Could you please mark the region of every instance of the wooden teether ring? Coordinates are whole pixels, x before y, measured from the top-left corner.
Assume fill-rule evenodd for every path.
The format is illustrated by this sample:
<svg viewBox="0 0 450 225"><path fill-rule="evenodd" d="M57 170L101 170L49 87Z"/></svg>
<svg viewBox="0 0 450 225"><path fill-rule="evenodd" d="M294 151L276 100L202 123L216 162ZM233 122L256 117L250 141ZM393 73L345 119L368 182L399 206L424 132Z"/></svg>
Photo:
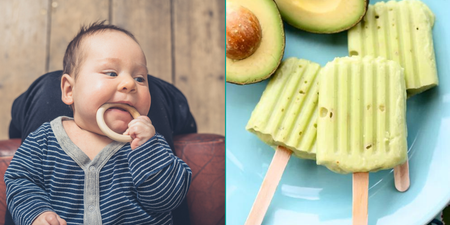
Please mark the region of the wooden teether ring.
<svg viewBox="0 0 450 225"><path fill-rule="evenodd" d="M139 112L134 108L128 105L124 104L103 104L98 110L96 116L97 123L101 131L107 136L113 140L120 142L131 142L132 140L130 136L129 135L125 135L119 134L111 130L106 124L104 120L104 114L107 109L114 107L120 108L126 110L131 114L133 118L136 118L140 116Z"/></svg>

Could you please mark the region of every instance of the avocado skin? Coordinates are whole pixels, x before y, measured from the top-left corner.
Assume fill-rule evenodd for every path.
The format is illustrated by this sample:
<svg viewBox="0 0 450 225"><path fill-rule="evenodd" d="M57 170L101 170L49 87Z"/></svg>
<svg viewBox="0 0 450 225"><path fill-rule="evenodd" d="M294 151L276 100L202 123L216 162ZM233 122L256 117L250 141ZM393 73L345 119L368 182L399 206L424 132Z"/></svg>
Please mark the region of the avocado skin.
<svg viewBox="0 0 450 225"><path fill-rule="evenodd" d="M242 82L230 80L227 79L226 81L229 83L231 83L239 85L243 85L257 83L265 80L271 77L276 71L282 60L282 57L279 58L277 65L270 73L263 77L257 79L245 81L246 82ZM284 47L285 45L283 43L283 48L282 55L284 55Z"/></svg>
<svg viewBox="0 0 450 225"><path fill-rule="evenodd" d="M281 14L284 21L290 25L298 29L300 29L311 33L322 34L330 34L339 33L348 30L360 22L364 17L368 9L369 4L370 0L363 0L366 2L365 6L364 11L358 19L358 20L349 26L339 29L328 31L324 31L309 29L304 27L300 27L298 26L293 22L289 19L285 19L284 12L280 10L280 14ZM276 1L278 0L274 0Z"/></svg>
<svg viewBox="0 0 450 225"><path fill-rule="evenodd" d="M231 83L239 85L243 85L256 83L260 82L269 78L275 73L279 66L281 62L283 57L280 57L275 68L266 75L256 79L250 80L243 82L235 81L226 79L228 80L225 80L229 83ZM283 39L282 50L281 55L283 56L285 51L285 35L283 32ZM284 29L283 23L281 23L282 29Z"/></svg>
<svg viewBox="0 0 450 225"><path fill-rule="evenodd" d="M240 0L235 2L245 2L245 1L262 3L266 2L273 5L273 11L274 11L272 23L268 24L261 23L261 27L277 26L276 31L280 30L277 34L279 38L277 39L268 38L263 36L260 47L263 46L263 42L269 45L274 45L274 41L279 46L271 53L264 56L262 55L257 57L262 58L257 61L258 64L271 64L271 66L266 69L263 69L259 71L252 71L252 74L248 75L245 73L241 73L239 77L234 74L230 76L228 68L234 61L227 58L226 61L226 82L235 84L240 85L244 85L248 84L257 83L269 78L273 75L279 66L281 62L284 55L285 49L285 44L286 40L283 21L278 8L274 0ZM242 61L242 64L249 60L248 67L252 67L252 62L249 58L235 61ZM266 16L263 14L259 14L258 16ZM252 11L252 7L248 9ZM255 54L259 50L256 50Z"/></svg>

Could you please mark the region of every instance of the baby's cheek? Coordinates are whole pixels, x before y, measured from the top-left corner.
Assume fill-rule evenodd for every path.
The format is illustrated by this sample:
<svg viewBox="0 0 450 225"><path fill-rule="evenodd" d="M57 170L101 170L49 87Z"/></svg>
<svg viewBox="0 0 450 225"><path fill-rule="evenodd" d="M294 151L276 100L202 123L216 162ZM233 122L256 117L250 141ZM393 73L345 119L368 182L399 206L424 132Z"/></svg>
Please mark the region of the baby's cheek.
<svg viewBox="0 0 450 225"><path fill-rule="evenodd" d="M141 115L147 115L150 109L151 105L151 97L149 93L147 94L146 92L146 94L140 97L139 106L138 105L139 109L138 110Z"/></svg>

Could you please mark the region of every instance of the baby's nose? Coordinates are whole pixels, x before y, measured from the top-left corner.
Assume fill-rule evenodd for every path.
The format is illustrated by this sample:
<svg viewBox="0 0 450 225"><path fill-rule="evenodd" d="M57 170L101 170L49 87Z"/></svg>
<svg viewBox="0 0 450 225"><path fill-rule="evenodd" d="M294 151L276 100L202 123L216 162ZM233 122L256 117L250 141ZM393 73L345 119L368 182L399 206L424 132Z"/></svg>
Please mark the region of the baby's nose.
<svg viewBox="0 0 450 225"><path fill-rule="evenodd" d="M134 80L131 76L126 76L128 77L123 78L118 87L118 91L124 92L134 92L136 90L136 86Z"/></svg>

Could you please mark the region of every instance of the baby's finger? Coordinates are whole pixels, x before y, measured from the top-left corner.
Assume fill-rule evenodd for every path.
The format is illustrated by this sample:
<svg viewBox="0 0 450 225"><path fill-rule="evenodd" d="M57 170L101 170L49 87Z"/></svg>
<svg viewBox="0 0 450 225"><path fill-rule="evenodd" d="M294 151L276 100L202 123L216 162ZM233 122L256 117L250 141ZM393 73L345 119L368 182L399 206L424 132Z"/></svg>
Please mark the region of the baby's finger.
<svg viewBox="0 0 450 225"><path fill-rule="evenodd" d="M146 142L146 140L141 138L135 138L135 140L134 138L130 144L131 149L133 150L140 146Z"/></svg>
<svg viewBox="0 0 450 225"><path fill-rule="evenodd" d="M138 125L133 125L135 126L131 126L128 128L129 132L128 132L132 139L139 138L143 137L142 136L148 129L147 127Z"/></svg>
<svg viewBox="0 0 450 225"><path fill-rule="evenodd" d="M149 131L153 126L153 125L145 123L141 121L134 123L130 125L129 126L128 131L128 135L138 134L142 134L142 132L147 131Z"/></svg>
<svg viewBox="0 0 450 225"><path fill-rule="evenodd" d="M130 124L135 123L140 121L147 124L151 124L151 120L146 116L141 116L139 117L138 117L134 119L130 122Z"/></svg>
<svg viewBox="0 0 450 225"><path fill-rule="evenodd" d="M45 221L50 225L60 225L59 220L58 222L57 214L55 213L48 213L50 214L45 215Z"/></svg>
<svg viewBox="0 0 450 225"><path fill-rule="evenodd" d="M137 138L135 138L135 140L134 138L130 144L131 149L133 150L140 146L139 142L141 141Z"/></svg>
<svg viewBox="0 0 450 225"><path fill-rule="evenodd" d="M57 217L58 219L59 224L62 225L67 225L67 222L58 215Z"/></svg>
<svg viewBox="0 0 450 225"><path fill-rule="evenodd" d="M141 118L146 121L150 123L151 123L151 121L149 117L145 116L141 116L138 118Z"/></svg>

